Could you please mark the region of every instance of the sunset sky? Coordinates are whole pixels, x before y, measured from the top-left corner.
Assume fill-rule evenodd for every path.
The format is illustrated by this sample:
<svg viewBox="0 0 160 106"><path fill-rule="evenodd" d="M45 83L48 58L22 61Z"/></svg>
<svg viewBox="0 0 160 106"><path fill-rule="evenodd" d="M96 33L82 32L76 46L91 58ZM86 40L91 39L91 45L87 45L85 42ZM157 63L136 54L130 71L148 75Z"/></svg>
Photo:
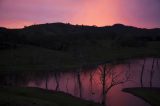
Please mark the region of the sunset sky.
<svg viewBox="0 0 160 106"><path fill-rule="evenodd" d="M110 25L117 23L121 23L124 24L129 25L146 28L152 28L159 27L160 29L160 0L0 0L0 26L11 28L22 28L22 27L34 24L49 23L60 22L76 24L93 25L101 26Z"/></svg>

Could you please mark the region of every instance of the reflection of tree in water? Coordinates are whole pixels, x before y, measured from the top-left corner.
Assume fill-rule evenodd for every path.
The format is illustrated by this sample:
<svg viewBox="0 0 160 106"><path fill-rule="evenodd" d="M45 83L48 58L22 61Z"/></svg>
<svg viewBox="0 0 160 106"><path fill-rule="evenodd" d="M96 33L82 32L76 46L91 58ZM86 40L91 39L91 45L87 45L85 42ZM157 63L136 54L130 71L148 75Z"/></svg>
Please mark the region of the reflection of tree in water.
<svg viewBox="0 0 160 106"><path fill-rule="evenodd" d="M159 61L158 57L157 59L157 63L156 61L157 68L159 71L160 73Z"/></svg>
<svg viewBox="0 0 160 106"><path fill-rule="evenodd" d="M60 77L60 73L54 73L55 80L56 82L56 86L55 90L58 91L59 89L59 83Z"/></svg>
<svg viewBox="0 0 160 106"><path fill-rule="evenodd" d="M98 66L98 69L93 71L94 70L90 71L86 70L82 73L82 68L76 71L67 73L68 74L62 73L63 74L57 73L49 72L31 73L27 75L25 74L9 73L8 77L3 78L3 76L0 76L0 82L4 82L9 85L14 85L14 86L20 83L27 85L28 81L33 83L38 87L43 87L40 85L44 85L44 88L48 89L48 85L51 85L48 83L50 83L54 84L50 80L52 77L54 80L55 89L53 86L53 89L57 91L61 90L65 90L68 93L73 93L74 96L78 96L82 98L84 98L87 96L92 98L91 96L96 97L94 96L99 96L99 88L101 89L100 92L102 92L101 99L102 104L106 104L107 102L107 95L110 90L115 86L121 84L122 84L130 80L134 73L136 75L135 80L139 82L140 82L141 87L145 87L144 78L148 78L149 81L147 82L151 88L154 81L153 79L156 69L158 72L159 68L159 63L158 59L154 58L153 60L144 59L139 67L136 61L136 65L133 67L131 67L133 63L134 62L125 64L123 65L128 68L127 69L121 70L116 70L117 65L106 64ZM86 76L87 78L87 83L86 81L84 85L83 83L83 79L81 78L85 78ZM86 91L86 87L83 86L87 84L90 86L88 88L87 86L87 92L84 91ZM135 72L130 75L131 73L131 68ZM60 83L61 79L65 79L63 80L65 81ZM140 68L140 72L138 72L137 68ZM86 72L85 77L83 76L85 71ZM100 82L100 86L96 84ZM83 96L83 92L87 93ZM60 85L60 84L64 84L65 85ZM73 82L73 84L69 83ZM136 87L138 86L140 85L136 85ZM60 87L64 87L64 89L62 88ZM146 68L149 67L151 68ZM140 79L139 77L140 74Z"/></svg>
<svg viewBox="0 0 160 106"><path fill-rule="evenodd" d="M154 69L155 58L153 58L151 69L150 74L150 87L152 87L152 83L154 72L155 72Z"/></svg>
<svg viewBox="0 0 160 106"><path fill-rule="evenodd" d="M147 59L144 59L141 72L140 77L140 79L141 87L145 86L143 84L143 77L144 71L146 60Z"/></svg>
<svg viewBox="0 0 160 106"><path fill-rule="evenodd" d="M75 81L74 88L74 95L80 94L79 95L79 97L82 97L82 88L81 75L81 69L77 70L74 74L74 83Z"/></svg>
<svg viewBox="0 0 160 106"><path fill-rule="evenodd" d="M149 86L146 86L152 88L153 86L153 81L154 75L156 71L160 70L159 65L159 58L155 59L157 58L153 58L150 60L144 59L143 61L141 70L140 75L140 83L142 88L143 86L144 88L145 84L143 81L144 77L145 78L149 78ZM147 61L151 61L152 62L148 65L152 67L149 69L150 68L145 68L147 65L148 67L147 62ZM150 73L146 75L149 75L149 77L147 76L148 77L145 76L145 72L148 73L146 72ZM145 70L148 69L150 70Z"/></svg>
<svg viewBox="0 0 160 106"><path fill-rule="evenodd" d="M69 78L67 78L66 81L66 91L69 92L68 85Z"/></svg>
<svg viewBox="0 0 160 106"><path fill-rule="evenodd" d="M96 71L90 71L89 73L90 79L89 77L90 84L89 88L90 86L90 92L93 96L94 95L93 88L93 79L95 72Z"/></svg>
<svg viewBox="0 0 160 106"><path fill-rule="evenodd" d="M29 80L34 82L36 86L40 86L42 83L43 81L45 85L45 89L48 89L48 85L49 81L48 83L50 76L51 73L48 71L44 71L46 72L42 71L42 72L38 72L33 74L28 75L27 77Z"/></svg>
<svg viewBox="0 0 160 106"><path fill-rule="evenodd" d="M99 65L100 79L102 86L102 104L105 105L106 105L106 96L108 93L112 88L113 87L117 85L122 84L128 81L129 81L130 76L130 72L126 70L119 70L119 72L113 69L113 67L114 66L105 64L100 66Z"/></svg>
<svg viewBox="0 0 160 106"><path fill-rule="evenodd" d="M81 68L78 72L77 70L76 76L77 75L78 86L79 90L79 96L82 97L82 89L81 76Z"/></svg>
<svg viewBox="0 0 160 106"><path fill-rule="evenodd" d="M45 84L47 90L48 88L48 77L46 77L46 81Z"/></svg>
<svg viewBox="0 0 160 106"><path fill-rule="evenodd" d="M78 95L78 84L77 77L76 73L74 73L74 95Z"/></svg>

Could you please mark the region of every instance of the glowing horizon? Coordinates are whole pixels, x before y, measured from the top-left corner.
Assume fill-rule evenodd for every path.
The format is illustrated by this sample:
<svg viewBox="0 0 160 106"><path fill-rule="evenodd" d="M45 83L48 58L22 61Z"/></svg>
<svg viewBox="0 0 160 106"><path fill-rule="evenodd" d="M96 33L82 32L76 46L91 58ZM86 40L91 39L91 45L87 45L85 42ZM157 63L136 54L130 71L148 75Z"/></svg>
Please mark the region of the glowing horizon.
<svg viewBox="0 0 160 106"><path fill-rule="evenodd" d="M158 0L100 0L47 0L13 0L1 0L0 3L0 26L2 27L13 28L22 28L25 26L27 26L35 24L39 24L50 23L59 22L83 25L92 25L101 26L112 25L118 23L139 27L148 28L154 28L159 27L160 29L160 16L159 12L160 8L160 1Z"/></svg>

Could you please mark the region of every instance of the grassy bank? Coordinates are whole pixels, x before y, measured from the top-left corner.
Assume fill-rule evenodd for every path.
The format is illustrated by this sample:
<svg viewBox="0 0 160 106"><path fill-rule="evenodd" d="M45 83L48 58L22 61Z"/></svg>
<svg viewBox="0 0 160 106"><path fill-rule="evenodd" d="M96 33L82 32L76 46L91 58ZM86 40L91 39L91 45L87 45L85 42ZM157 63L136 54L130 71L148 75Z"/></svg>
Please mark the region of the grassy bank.
<svg viewBox="0 0 160 106"><path fill-rule="evenodd" d="M31 46L27 45L14 49L9 49L1 50L0 53L0 70L3 71L50 71L63 70L63 71L68 69L77 68L82 66L93 65L102 63L106 62L110 62L123 59L139 58L144 57L160 57L160 47L158 46L160 43L150 42L147 47L141 47L137 48L131 47L122 47L118 48L116 47L112 48L98 47L86 47L82 49L85 49L82 54L83 55L82 59L77 56L75 56L73 52L57 51L50 49L35 46Z"/></svg>
<svg viewBox="0 0 160 106"><path fill-rule="evenodd" d="M138 97L144 100L153 106L160 106L160 88L126 88L128 89L124 89L123 91L129 93Z"/></svg>
<svg viewBox="0 0 160 106"><path fill-rule="evenodd" d="M3 106L101 106L101 105L88 101L83 100L79 98L74 97L68 94L63 93L59 92L55 92L47 90L45 90L37 88L28 88L4 87L2 88L1 86L0 91L0 105Z"/></svg>

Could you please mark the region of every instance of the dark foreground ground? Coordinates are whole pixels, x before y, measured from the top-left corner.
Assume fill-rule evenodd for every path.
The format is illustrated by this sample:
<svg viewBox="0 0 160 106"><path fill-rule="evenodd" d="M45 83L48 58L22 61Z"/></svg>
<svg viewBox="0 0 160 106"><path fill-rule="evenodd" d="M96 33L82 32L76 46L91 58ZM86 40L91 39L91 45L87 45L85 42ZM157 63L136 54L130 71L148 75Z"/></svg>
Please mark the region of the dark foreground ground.
<svg viewBox="0 0 160 106"><path fill-rule="evenodd" d="M41 89L37 88L26 88L8 87L1 87L0 90L0 106L102 106L99 104L97 104L90 101L86 101L79 98L74 97L68 94L66 94L61 92L57 92L46 90Z"/></svg>
<svg viewBox="0 0 160 106"><path fill-rule="evenodd" d="M144 100L153 106L160 106L160 88L127 88L123 90L123 91L131 94L140 98Z"/></svg>

